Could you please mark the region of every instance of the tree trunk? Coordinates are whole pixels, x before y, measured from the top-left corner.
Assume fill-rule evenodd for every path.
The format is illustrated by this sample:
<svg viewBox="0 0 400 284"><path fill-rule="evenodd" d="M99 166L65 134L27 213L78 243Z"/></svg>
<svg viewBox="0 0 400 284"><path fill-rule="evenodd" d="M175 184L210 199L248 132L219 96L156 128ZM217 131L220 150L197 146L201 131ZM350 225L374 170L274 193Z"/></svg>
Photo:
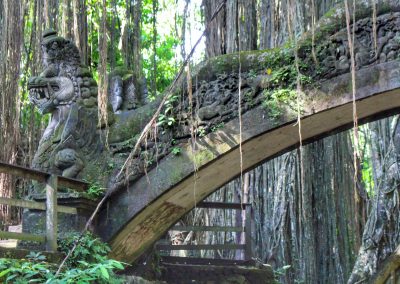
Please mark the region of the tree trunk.
<svg viewBox="0 0 400 284"><path fill-rule="evenodd" d="M0 160L12 164L16 161L20 137L19 132L19 113L20 99L18 83L20 73L21 51L23 40L24 14L22 0L11 1L4 1L0 4L2 13L2 24L0 53L2 57L0 59L2 63L0 70L0 129L2 129L0 136ZM15 190L14 179L9 176L4 174L0 174L0 197L13 197ZM4 205L0 205L0 218L2 221L1 227L10 223L12 218L10 208Z"/></svg>
<svg viewBox="0 0 400 284"><path fill-rule="evenodd" d="M107 65L108 48L107 33L107 4L106 0L103 0L101 8L101 18L99 34L99 40L98 44L99 48L99 56L100 60L99 65L99 71L98 94L98 125L104 125L108 128L108 112L107 108L108 104L108 99L107 92L108 88Z"/></svg>
<svg viewBox="0 0 400 284"><path fill-rule="evenodd" d="M57 0L44 0L44 12L45 28L50 29L57 29L57 25L58 21L57 21L59 1Z"/></svg>
<svg viewBox="0 0 400 284"><path fill-rule="evenodd" d="M274 45L273 41L275 26L274 28L275 23L274 18L275 4L275 0L262 0L260 6L260 14L259 18L260 22L260 49L268 49L273 47Z"/></svg>
<svg viewBox="0 0 400 284"><path fill-rule="evenodd" d="M210 23L210 28L206 36L206 53L209 58L215 56L227 53L232 53L241 50L253 50L257 49L257 23L256 0L231 0L225 2L225 7L211 24L210 22L211 17L219 4L219 2L210 0L203 0L203 6L205 17L205 22L208 26Z"/></svg>
<svg viewBox="0 0 400 284"><path fill-rule="evenodd" d="M238 0L238 9L237 13L238 25L238 46L237 50L257 50L257 14L256 10L257 6L257 0Z"/></svg>
<svg viewBox="0 0 400 284"><path fill-rule="evenodd" d="M73 4L74 18L74 36L75 42L80 52L82 62L84 65L88 65L88 37L86 9L86 4L85 0L74 0Z"/></svg>
<svg viewBox="0 0 400 284"><path fill-rule="evenodd" d="M131 45L132 43L133 51L132 58L133 60L131 68L138 79L139 80L141 80L143 76L142 71L142 67L141 44L141 30L142 8L142 0L136 0L134 5L133 8L133 22L134 26L133 27L132 40Z"/></svg>
<svg viewBox="0 0 400 284"><path fill-rule="evenodd" d="M153 42L153 56L152 60L153 65L152 76L152 85L151 87L153 96L157 96L157 25L156 27L157 22L158 4L158 0L153 0L153 20L152 18L153 24L153 39L152 44ZM186 8L189 3L189 0L187 0L186 3ZM184 40L182 44L183 46L184 44ZM183 60L185 59L183 56Z"/></svg>
<svg viewBox="0 0 400 284"><path fill-rule="evenodd" d="M136 77L139 82L143 79L142 68L141 45L141 30L142 8L142 0L126 0L126 22L123 29L122 49L124 57L125 64L127 68L133 71Z"/></svg>
<svg viewBox="0 0 400 284"><path fill-rule="evenodd" d="M226 9L224 8L217 16L214 21L210 23L211 18L218 5L217 1L211 0L203 0L202 4L204 11L205 21L206 25L210 25L206 35L206 56L209 58L217 56L226 53L226 45L225 41L226 35L226 30L225 26L226 20Z"/></svg>
<svg viewBox="0 0 400 284"><path fill-rule="evenodd" d="M372 149L372 162L375 188L369 215L362 238L362 246L358 254L358 258L348 283L359 283L368 279L376 272L378 265L390 255L396 249L400 242L400 206L398 201L400 192L399 186L400 180L400 134L399 115L393 118L385 119L370 124Z"/></svg>
<svg viewBox="0 0 400 284"><path fill-rule="evenodd" d="M62 12L61 29L61 33L65 38L69 38L69 39L73 38L74 30L74 20L73 11L70 0L62 0Z"/></svg>

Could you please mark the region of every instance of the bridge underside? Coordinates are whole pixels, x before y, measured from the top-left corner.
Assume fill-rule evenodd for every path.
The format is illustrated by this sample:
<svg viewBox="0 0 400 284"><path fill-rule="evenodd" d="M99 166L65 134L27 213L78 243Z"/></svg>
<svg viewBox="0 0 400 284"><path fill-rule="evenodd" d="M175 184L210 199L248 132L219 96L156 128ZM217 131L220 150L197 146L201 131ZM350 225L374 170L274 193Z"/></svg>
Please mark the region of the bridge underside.
<svg viewBox="0 0 400 284"><path fill-rule="evenodd" d="M186 213L199 202L219 188L239 175L241 171L239 142L240 140L239 121L236 119L226 124L222 129L197 140L195 150L189 142L179 155L171 154L159 162L158 166L124 190L120 191L109 200L107 208L101 212L99 225L97 229L100 235L110 242L112 248L111 257L127 262L133 262ZM307 100L304 104L304 113L301 120L301 135L304 144L353 126L353 109L350 74L344 74L323 83L321 88L307 91ZM293 118L293 114L289 114L277 120L268 119L265 108L259 107L242 114L242 140L243 170L247 171L263 162L298 146L300 142L299 135L299 126ZM357 92L356 97L357 117L361 123L400 112L400 64L396 60L361 69L357 73Z"/></svg>

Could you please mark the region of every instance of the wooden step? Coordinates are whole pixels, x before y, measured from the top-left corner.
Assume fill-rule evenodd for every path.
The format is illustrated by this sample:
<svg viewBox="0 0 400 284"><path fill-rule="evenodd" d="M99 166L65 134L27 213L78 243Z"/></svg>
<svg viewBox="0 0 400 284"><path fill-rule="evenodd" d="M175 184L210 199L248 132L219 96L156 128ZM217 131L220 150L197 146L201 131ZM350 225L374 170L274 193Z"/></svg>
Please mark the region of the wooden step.
<svg viewBox="0 0 400 284"><path fill-rule="evenodd" d="M166 256L161 256L161 263L176 264L181 264L200 265L204 265L227 266L256 266L256 262L253 260L244 260L222 259L200 258L192 257L188 257Z"/></svg>

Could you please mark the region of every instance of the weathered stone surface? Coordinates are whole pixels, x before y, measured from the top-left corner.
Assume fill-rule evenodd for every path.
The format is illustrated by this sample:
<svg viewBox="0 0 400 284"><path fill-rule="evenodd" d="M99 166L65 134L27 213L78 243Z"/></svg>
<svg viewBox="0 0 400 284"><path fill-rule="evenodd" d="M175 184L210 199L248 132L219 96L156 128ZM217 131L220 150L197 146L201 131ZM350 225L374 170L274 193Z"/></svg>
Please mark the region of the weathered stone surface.
<svg viewBox="0 0 400 284"><path fill-rule="evenodd" d="M6 248L0 247L0 258L25 259L24 258L31 253L31 250L21 249L10 248ZM45 256L47 261L51 263L61 263L61 262L64 257L64 255L60 253L53 253L44 251L40 251L41 254Z"/></svg>
<svg viewBox="0 0 400 284"><path fill-rule="evenodd" d="M140 277L136 276L126 276L125 279L125 283L128 284L165 284L167 283L163 281L150 281Z"/></svg>
<svg viewBox="0 0 400 284"><path fill-rule="evenodd" d="M220 284L269 284L276 283L275 280L274 274L270 266L265 266L260 268L252 267L230 266L197 265L169 264L163 264L163 274L162 279L170 283L184 284L188 283L202 283L207 284L211 283Z"/></svg>

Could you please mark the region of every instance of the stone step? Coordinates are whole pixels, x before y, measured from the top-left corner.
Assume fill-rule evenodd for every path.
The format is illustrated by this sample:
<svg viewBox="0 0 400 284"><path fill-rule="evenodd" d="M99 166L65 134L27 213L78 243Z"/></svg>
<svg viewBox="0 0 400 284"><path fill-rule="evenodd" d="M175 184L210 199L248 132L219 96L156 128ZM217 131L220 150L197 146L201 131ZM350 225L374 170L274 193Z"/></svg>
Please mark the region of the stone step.
<svg viewBox="0 0 400 284"><path fill-rule="evenodd" d="M0 258L5 258L22 259L24 258L32 252L32 250L21 249L11 248L0 247ZM62 260L64 256L62 253L55 253L43 251L41 251L41 254L45 256L47 261L51 263L60 263Z"/></svg>
<svg viewBox="0 0 400 284"><path fill-rule="evenodd" d="M218 265L200 265L178 264L173 264L163 263L161 267L162 271L162 279L168 283L184 284L188 283L213 284L226 284L230 283L245 284L265 284L276 283L275 280L273 271L270 266L254 267L235 266L231 265L226 266Z"/></svg>
<svg viewBox="0 0 400 284"><path fill-rule="evenodd" d="M16 248L17 244L17 240L0 240L0 247L7 248Z"/></svg>

